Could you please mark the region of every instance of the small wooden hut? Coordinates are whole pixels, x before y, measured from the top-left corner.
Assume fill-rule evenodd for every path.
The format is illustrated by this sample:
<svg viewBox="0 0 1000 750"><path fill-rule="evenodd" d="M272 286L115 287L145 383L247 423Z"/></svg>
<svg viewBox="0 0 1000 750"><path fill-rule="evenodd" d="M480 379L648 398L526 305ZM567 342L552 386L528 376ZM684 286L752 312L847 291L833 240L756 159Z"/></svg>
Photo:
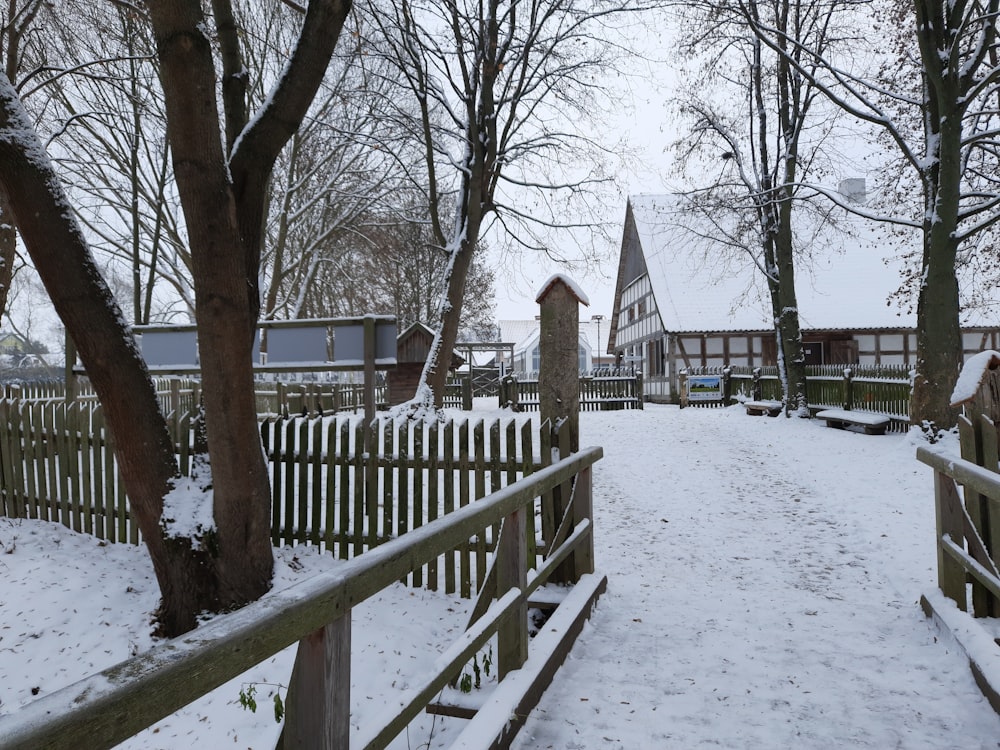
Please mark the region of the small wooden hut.
<svg viewBox="0 0 1000 750"><path fill-rule="evenodd" d="M390 407L406 402L414 397L419 380L435 337L435 332L422 323L417 322L412 324L397 336L397 366L387 373L387 384L388 388L387 399ZM461 366L465 360L457 354L453 354L449 369L454 370Z"/></svg>

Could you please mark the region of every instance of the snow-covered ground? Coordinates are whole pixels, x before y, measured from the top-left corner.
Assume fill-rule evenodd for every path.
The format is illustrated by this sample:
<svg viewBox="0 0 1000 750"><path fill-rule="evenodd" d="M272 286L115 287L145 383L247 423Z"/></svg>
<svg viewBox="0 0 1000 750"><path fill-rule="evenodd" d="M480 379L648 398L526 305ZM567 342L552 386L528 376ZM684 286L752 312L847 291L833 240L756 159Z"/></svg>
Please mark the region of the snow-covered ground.
<svg viewBox="0 0 1000 750"><path fill-rule="evenodd" d="M931 471L914 460L914 443L905 435L872 436L834 430L815 422L747 416L742 409L710 410L648 405L645 411L581 414L581 445L604 445L605 457L594 469L597 564L610 583L569 659L516 741L517 750L748 748L999 748L1000 720L976 688L964 657L924 618L917 599L935 583L934 519ZM149 621L158 593L143 550L101 543L51 524L0 519L0 713L4 713L151 646ZM462 630L469 604L458 599L395 586L354 611L352 721L355 728L386 705ZM277 733L271 695L287 682L293 654L285 652L125 744L130 748L273 748ZM446 747L462 727L462 720L425 716L393 748ZM306 548L279 551L278 587L337 563ZM251 714L239 705L240 689L255 683L259 710Z"/></svg>

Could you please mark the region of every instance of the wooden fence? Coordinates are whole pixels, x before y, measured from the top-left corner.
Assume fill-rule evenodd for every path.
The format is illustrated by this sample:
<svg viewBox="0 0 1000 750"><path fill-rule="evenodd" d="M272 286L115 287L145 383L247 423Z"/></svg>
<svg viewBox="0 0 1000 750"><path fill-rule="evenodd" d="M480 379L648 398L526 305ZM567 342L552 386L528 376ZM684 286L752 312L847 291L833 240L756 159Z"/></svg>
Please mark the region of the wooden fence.
<svg viewBox="0 0 1000 750"><path fill-rule="evenodd" d="M313 544L345 560L454 511L551 463L553 454L569 454L557 430L522 420L427 422L378 418L369 431L361 417L264 418L260 432L271 470L273 540L276 545ZM72 529L115 542L138 543L140 534L130 518L127 498L114 459L113 442L98 404L0 401L0 511L3 515L57 521ZM436 562L414 572L412 584L470 596L484 582L487 554L497 538L494 529L471 539ZM193 437L191 412L169 418L182 473L190 471ZM544 535L556 521L540 512Z"/></svg>
<svg viewBox="0 0 1000 750"><path fill-rule="evenodd" d="M364 411L364 386L360 383L310 381L298 382L258 379L255 384L257 411L259 415L327 415L345 412L358 413ZM153 381L164 412L187 412L197 407L200 396L200 381L189 377L154 377ZM31 382L0 384L0 399L14 399L24 402L63 402L67 400L67 390L64 380L50 380ZM472 410L470 385L465 378L453 378L446 383L443 407ZM95 404L99 400L88 380L79 379L73 401ZM383 408L387 402L387 387L381 383L375 389L377 408Z"/></svg>
<svg viewBox="0 0 1000 750"><path fill-rule="evenodd" d="M601 449L590 447L493 494L340 566L336 571L314 577L199 627L195 633L165 643L0 718L0 735L7 750L111 748L297 641L298 650L289 684L280 748L320 748L346 750L350 747L351 608L491 528L502 527L492 577L495 600L437 660L432 673L417 678L398 704L386 706L385 715L362 729L361 748L383 748L459 674L466 663L495 635L500 683L452 746L479 749L508 747L575 639L607 579L594 575L591 485L591 467L601 456ZM541 563L534 563L528 551L533 538L527 525L534 506L562 488L572 487L560 531ZM531 594L561 568L568 568L573 584L541 633L529 639L527 611Z"/></svg>
<svg viewBox="0 0 1000 750"><path fill-rule="evenodd" d="M595 376L580 376L580 411L631 409L643 409L643 400L642 374ZM538 411L539 404L538 379L522 380L514 376L506 376L500 382L499 401L500 407L509 407L515 411Z"/></svg>
<svg viewBox="0 0 1000 750"><path fill-rule="evenodd" d="M906 431L909 421L910 375L909 366L823 365L806 367L807 393L810 409L816 411L832 408L863 410L891 417L894 429ZM717 400L690 402L690 406L717 407L745 400L782 400L782 388L776 367L729 366L688 368L686 376L718 375L722 381L722 397Z"/></svg>

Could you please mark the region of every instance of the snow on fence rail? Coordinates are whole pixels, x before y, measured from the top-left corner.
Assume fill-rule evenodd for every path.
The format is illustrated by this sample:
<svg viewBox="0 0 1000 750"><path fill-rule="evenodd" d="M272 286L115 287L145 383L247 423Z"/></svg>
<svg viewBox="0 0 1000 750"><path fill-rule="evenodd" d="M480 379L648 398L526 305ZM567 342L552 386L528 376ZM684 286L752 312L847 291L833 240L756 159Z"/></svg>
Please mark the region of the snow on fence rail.
<svg viewBox="0 0 1000 750"><path fill-rule="evenodd" d="M810 408L814 411L832 408L867 411L888 416L893 420L893 427L898 430L907 429L909 419L910 375L908 366L828 365L806 367L807 392ZM712 407L728 405L735 400L780 400L782 396L781 386L776 367L729 366L725 367L693 367L686 370L687 377L716 375L722 379L722 399L693 402L689 406Z"/></svg>
<svg viewBox="0 0 1000 750"><path fill-rule="evenodd" d="M318 747L347 750L350 744L351 608L453 549L485 528L502 526L497 548L492 606L437 660L434 672L418 679L401 701L403 708L389 707L377 725L361 727L365 748L384 748L462 669L469 659L493 636L497 637L500 684L455 744L464 747L506 747L540 697L607 581L594 573L591 486L591 466L603 456L600 448L588 448L409 534L347 562L334 571L314 577L202 625L198 629L0 717L0 736L9 750L74 750L80 747L113 747L290 645L299 644L287 694L281 748ZM526 524L537 501L572 484L564 517L572 528L542 562L533 564L527 552L532 536ZM573 587L539 636L529 642L527 610L530 594L564 568Z"/></svg>
<svg viewBox="0 0 1000 750"><path fill-rule="evenodd" d="M272 478L272 538L275 545L312 544L345 560L450 513L552 463L552 454L569 455L557 429L523 420L425 422L379 418L368 431L362 419L342 416L325 418L265 418L260 428ZM26 517L59 522L69 528L115 542L139 543L139 531L130 518L128 502L114 457L113 442L98 404L47 402L24 403L0 400L0 513L9 517ZM468 597L482 585L496 529L480 532L446 555L413 572L411 583ZM192 413L172 415L169 421L182 473L189 473L193 440ZM543 537L549 540L555 519L540 509ZM527 522L535 529L535 515Z"/></svg>

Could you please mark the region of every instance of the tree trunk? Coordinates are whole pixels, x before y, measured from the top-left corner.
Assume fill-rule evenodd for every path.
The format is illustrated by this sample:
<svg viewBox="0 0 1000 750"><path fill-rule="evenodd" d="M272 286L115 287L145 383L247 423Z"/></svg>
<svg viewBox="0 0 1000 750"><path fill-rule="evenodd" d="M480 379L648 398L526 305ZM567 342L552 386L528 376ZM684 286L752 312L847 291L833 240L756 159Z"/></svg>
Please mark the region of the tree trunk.
<svg viewBox="0 0 1000 750"><path fill-rule="evenodd" d="M248 269L227 162L221 139L211 42L200 30L205 22L198 0L183 0L177 3L149 3L160 62L175 173L191 247L205 423L212 478L213 513L216 526L212 562L202 571L206 581L216 580L216 601L204 602L202 609L230 608L257 599L269 589L274 562L270 541L270 485L258 431L252 365L253 330L256 312L248 303Z"/></svg>
<svg viewBox="0 0 1000 750"><path fill-rule="evenodd" d="M193 551L188 543L166 540L160 526L164 497L178 471L173 447L154 389L135 342L110 291L102 278L38 138L29 143L30 121L6 78L0 81L0 182L9 196L13 215L26 247L57 312L70 335L104 409L115 444L115 452L132 513L147 546L163 597L159 614L161 632L174 636L196 625L195 616L213 596L212 588L204 589L203 554Z"/></svg>
<svg viewBox="0 0 1000 750"><path fill-rule="evenodd" d="M777 208L778 229L774 238L775 263L778 273L776 324L785 372L785 389L784 397L786 414L806 417L810 417L806 388L805 358L803 351L795 285L795 270L793 232L791 225L791 198L787 197ZM778 191L784 196L788 189Z"/></svg>
<svg viewBox="0 0 1000 750"><path fill-rule="evenodd" d="M963 168L963 125L972 75L956 75L949 55L942 55L942 50L948 50L957 31L947 25L961 22L961 15L941 14L935 3L916 3L918 38L925 71L924 114L927 167L922 172L924 203L922 275L917 304L917 345L915 373L910 405L910 423L931 430L949 429L957 423L957 411L950 406L952 392L960 370L963 352L959 313L960 308L956 270Z"/></svg>

